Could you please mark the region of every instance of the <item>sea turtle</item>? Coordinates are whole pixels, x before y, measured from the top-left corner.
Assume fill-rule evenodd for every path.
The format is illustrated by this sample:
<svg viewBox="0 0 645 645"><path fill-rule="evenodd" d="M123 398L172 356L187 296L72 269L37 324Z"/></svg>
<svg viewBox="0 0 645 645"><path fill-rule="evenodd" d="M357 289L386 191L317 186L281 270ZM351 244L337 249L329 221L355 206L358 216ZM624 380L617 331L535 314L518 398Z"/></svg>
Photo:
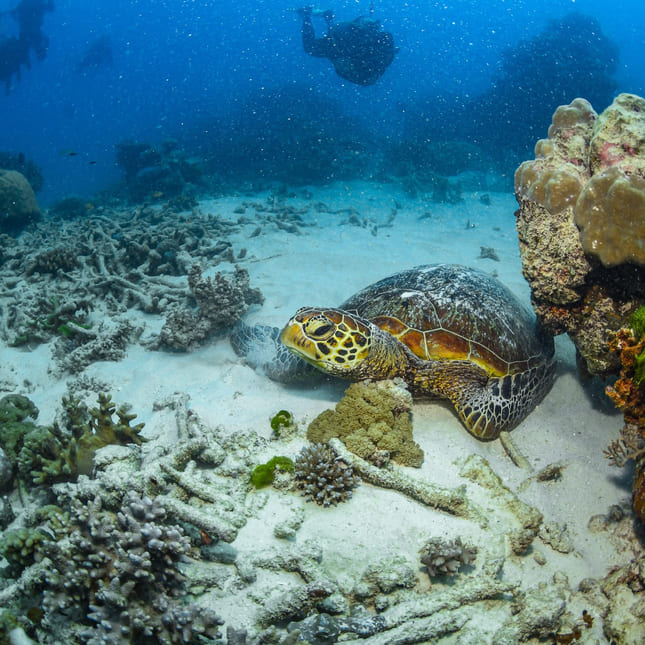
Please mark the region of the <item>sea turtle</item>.
<svg viewBox="0 0 645 645"><path fill-rule="evenodd" d="M277 380L286 381L306 372L306 362L331 375L351 380L403 378L414 397L437 397L450 399L466 428L476 437L483 440L495 439L502 430L510 430L525 418L543 398L552 384L555 364L553 339L537 328L534 317L503 284L479 270L452 264L431 264L406 270L376 282L351 297L338 308L305 307L298 310L282 330L265 327L242 327L235 332L232 341L237 353L248 355L263 344L265 349L274 345L275 355L268 361L255 358L255 363L264 362L268 375Z"/></svg>

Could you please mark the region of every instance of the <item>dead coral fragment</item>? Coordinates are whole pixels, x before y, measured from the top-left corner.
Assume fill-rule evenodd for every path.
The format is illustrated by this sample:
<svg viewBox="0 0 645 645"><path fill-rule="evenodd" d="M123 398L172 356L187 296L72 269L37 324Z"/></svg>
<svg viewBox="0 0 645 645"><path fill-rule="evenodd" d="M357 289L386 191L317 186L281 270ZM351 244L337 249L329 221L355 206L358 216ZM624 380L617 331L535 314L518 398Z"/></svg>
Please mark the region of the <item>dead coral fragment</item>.
<svg viewBox="0 0 645 645"><path fill-rule="evenodd" d="M355 454L368 461L379 464L387 461L383 456L383 450L388 453L392 460L404 465L419 467L423 460L423 451L412 437L412 423L411 416L412 398L402 382L394 381L380 381L376 382L361 382L350 385L341 401L336 405L335 410L326 410L313 420L307 431L307 437L311 442L326 443L332 438L338 438Z"/></svg>
<svg viewBox="0 0 645 645"><path fill-rule="evenodd" d="M477 547L464 545L459 537L453 540L445 540L441 538L433 538L428 541L420 551L421 556L420 560L426 567L430 578L443 575L448 576L453 576L457 574L462 566L471 564L475 561L477 552Z"/></svg>
<svg viewBox="0 0 645 645"><path fill-rule="evenodd" d="M313 444L302 449L295 461L295 478L297 486L308 501L313 501L322 506L334 505L350 498L353 490L359 481L359 477L355 475L353 469L342 461L338 459L336 454L329 446L322 444Z"/></svg>
<svg viewBox="0 0 645 645"><path fill-rule="evenodd" d="M246 312L251 304L262 304L264 299L259 289L250 287L248 271L237 266L233 277L227 277L219 272L212 278L202 276L202 268L195 264L190 270L188 276L188 284L191 296L198 308L176 308L171 311L161 331L159 339L159 344L174 350L185 351L202 342L213 334L238 322Z"/></svg>

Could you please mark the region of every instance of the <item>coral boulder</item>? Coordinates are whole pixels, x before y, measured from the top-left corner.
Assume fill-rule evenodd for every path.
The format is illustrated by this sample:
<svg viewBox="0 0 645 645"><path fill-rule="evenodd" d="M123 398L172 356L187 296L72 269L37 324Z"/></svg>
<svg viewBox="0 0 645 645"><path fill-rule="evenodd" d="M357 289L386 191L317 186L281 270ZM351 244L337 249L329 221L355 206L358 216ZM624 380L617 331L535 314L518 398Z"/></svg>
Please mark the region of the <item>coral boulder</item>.
<svg viewBox="0 0 645 645"><path fill-rule="evenodd" d="M531 287L534 307L542 323L554 334L568 333L577 347L581 367L593 374L606 375L617 373L619 364L607 345L606 330L618 330L633 311L643 304L645 296L645 100L635 95L622 94L599 116L585 99L578 99L556 110L546 139L538 141L535 148L535 159L521 164L515 173L515 192L518 203L517 226L524 274Z"/></svg>
<svg viewBox="0 0 645 645"><path fill-rule="evenodd" d="M41 213L33 190L27 179L19 172L12 170L0 170L0 233L17 233L31 223L40 219Z"/></svg>

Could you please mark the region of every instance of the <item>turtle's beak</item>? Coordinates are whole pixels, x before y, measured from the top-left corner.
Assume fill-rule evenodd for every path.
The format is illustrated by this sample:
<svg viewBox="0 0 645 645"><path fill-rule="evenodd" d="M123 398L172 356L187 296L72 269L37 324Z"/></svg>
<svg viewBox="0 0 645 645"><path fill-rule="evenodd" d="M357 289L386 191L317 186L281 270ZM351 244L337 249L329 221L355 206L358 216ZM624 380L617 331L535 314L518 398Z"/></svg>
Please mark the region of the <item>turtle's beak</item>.
<svg viewBox="0 0 645 645"><path fill-rule="evenodd" d="M281 342L292 352L306 361L319 368L324 370L324 362L318 359L318 353L315 344L305 334L301 324L295 318L291 318L283 329L280 336Z"/></svg>
<svg viewBox="0 0 645 645"><path fill-rule="evenodd" d="M280 336L281 342L290 350L304 358L309 358L311 350L307 351L307 348L312 345L311 341L304 335L301 324L300 324L292 317L283 329Z"/></svg>

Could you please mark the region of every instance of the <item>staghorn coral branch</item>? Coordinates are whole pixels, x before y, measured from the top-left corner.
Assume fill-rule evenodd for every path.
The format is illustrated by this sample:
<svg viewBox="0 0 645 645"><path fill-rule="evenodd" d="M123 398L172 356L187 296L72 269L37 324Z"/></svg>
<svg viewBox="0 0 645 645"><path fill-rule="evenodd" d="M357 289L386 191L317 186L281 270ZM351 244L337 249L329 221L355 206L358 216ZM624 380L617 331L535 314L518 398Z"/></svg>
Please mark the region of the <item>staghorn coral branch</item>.
<svg viewBox="0 0 645 645"><path fill-rule="evenodd" d="M632 424L627 424L620 430L620 439L614 439L603 452L606 458L610 460L611 464L615 466L622 467L630 460L636 461L645 457L645 439L641 434L636 426Z"/></svg>
<svg viewBox="0 0 645 645"><path fill-rule="evenodd" d="M449 488L411 477L400 468L382 469L373 465L349 451L339 439L333 438L328 442L341 460L352 467L362 480L376 486L399 491L405 495L425 505L435 509L455 516L468 518L478 522L482 526L487 526L486 513L468 497L464 485L457 488Z"/></svg>

